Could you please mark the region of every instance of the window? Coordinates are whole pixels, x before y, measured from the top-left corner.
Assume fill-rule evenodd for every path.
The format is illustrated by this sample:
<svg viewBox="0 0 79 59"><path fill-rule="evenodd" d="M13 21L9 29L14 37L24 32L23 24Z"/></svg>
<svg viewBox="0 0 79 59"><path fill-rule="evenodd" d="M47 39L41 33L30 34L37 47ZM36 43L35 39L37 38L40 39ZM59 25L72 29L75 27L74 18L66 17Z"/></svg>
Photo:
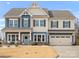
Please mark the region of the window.
<svg viewBox="0 0 79 59"><path fill-rule="evenodd" d="M51 38L55 38L55 36L51 36Z"/></svg>
<svg viewBox="0 0 79 59"><path fill-rule="evenodd" d="M33 26L35 26L40 27L38 26L42 27L46 26L46 21L44 20L33 20Z"/></svg>
<svg viewBox="0 0 79 59"><path fill-rule="evenodd" d="M12 35L12 41L15 41L15 35Z"/></svg>
<svg viewBox="0 0 79 59"><path fill-rule="evenodd" d="M16 39L18 42L18 35L16 35Z"/></svg>
<svg viewBox="0 0 79 59"><path fill-rule="evenodd" d="M46 41L44 39L44 35L42 35L42 41Z"/></svg>
<svg viewBox="0 0 79 59"><path fill-rule="evenodd" d="M9 34L8 38L9 36L9 42L11 39L10 38L11 36Z"/></svg>
<svg viewBox="0 0 79 59"><path fill-rule="evenodd" d="M61 38L65 38L65 36L61 36Z"/></svg>
<svg viewBox="0 0 79 59"><path fill-rule="evenodd" d="M18 20L9 20L9 27L18 27Z"/></svg>
<svg viewBox="0 0 79 59"><path fill-rule="evenodd" d="M23 18L24 20L24 27L28 27L28 18Z"/></svg>
<svg viewBox="0 0 79 59"><path fill-rule="evenodd" d="M45 24L45 20L40 20L40 26L43 26L44 28Z"/></svg>
<svg viewBox="0 0 79 59"><path fill-rule="evenodd" d="M35 20L34 24L36 25L34 26L39 26L39 20Z"/></svg>
<svg viewBox="0 0 79 59"><path fill-rule="evenodd" d="M35 34L33 37L34 42L43 42L41 41L45 42L45 40L46 36L44 35L39 34Z"/></svg>
<svg viewBox="0 0 79 59"><path fill-rule="evenodd" d="M14 20L14 27L18 27L18 20Z"/></svg>
<svg viewBox="0 0 79 59"><path fill-rule="evenodd" d="M56 38L59 38L61 36L56 36Z"/></svg>
<svg viewBox="0 0 79 59"><path fill-rule="evenodd" d="M58 21L51 21L51 28L58 28Z"/></svg>
<svg viewBox="0 0 79 59"><path fill-rule="evenodd" d="M41 42L41 35L38 35L38 42Z"/></svg>
<svg viewBox="0 0 79 59"><path fill-rule="evenodd" d="M70 21L63 21L63 28L70 28Z"/></svg>
<svg viewBox="0 0 79 59"><path fill-rule="evenodd" d="M34 35L34 40L36 43L36 35Z"/></svg>
<svg viewBox="0 0 79 59"><path fill-rule="evenodd" d="M9 20L9 27L13 27L13 20Z"/></svg>
<svg viewBox="0 0 79 59"><path fill-rule="evenodd" d="M70 38L70 36L66 36L66 38Z"/></svg>

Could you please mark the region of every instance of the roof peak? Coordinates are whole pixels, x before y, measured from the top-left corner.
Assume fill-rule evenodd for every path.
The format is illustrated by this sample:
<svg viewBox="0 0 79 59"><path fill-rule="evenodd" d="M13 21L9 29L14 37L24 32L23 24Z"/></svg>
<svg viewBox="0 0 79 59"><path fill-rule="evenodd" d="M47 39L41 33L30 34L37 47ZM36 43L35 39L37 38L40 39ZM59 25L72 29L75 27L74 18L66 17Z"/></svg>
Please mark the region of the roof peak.
<svg viewBox="0 0 79 59"><path fill-rule="evenodd" d="M33 0L31 8L32 7L33 8L37 8L38 6L36 2L34 1Z"/></svg>

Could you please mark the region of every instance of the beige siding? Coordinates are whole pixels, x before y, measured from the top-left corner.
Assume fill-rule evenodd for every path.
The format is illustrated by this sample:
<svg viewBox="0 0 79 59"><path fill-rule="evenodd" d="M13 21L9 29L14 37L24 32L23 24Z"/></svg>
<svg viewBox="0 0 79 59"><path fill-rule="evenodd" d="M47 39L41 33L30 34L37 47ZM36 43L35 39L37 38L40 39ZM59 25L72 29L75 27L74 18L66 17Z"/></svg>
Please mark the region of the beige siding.
<svg viewBox="0 0 79 59"><path fill-rule="evenodd" d="M73 24L75 24L75 20L64 20L66 19L62 20L58 20L50 19L49 22L49 30L74 30L75 29L75 25ZM51 28L51 21L58 21L58 28ZM70 21L70 28L63 28L63 21Z"/></svg>
<svg viewBox="0 0 79 59"><path fill-rule="evenodd" d="M48 18L34 18L31 20L31 27L33 28L33 32L48 32ZM34 27L33 25L33 21L34 19L37 20L46 20L46 27Z"/></svg>

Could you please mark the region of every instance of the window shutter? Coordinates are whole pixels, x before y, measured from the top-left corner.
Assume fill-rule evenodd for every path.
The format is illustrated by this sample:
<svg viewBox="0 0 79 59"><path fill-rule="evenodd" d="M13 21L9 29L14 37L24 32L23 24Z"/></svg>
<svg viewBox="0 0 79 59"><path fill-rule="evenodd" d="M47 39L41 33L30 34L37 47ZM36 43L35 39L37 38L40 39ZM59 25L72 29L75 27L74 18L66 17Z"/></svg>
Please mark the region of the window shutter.
<svg viewBox="0 0 79 59"><path fill-rule="evenodd" d="M63 27L64 29L65 22L63 20Z"/></svg>
<svg viewBox="0 0 79 59"><path fill-rule="evenodd" d="M69 29L70 27L70 20L69 22Z"/></svg>
<svg viewBox="0 0 79 59"><path fill-rule="evenodd" d="M44 19L44 28L46 25L46 21Z"/></svg>
<svg viewBox="0 0 79 59"><path fill-rule="evenodd" d="M33 20L33 25L35 28L35 20Z"/></svg>
<svg viewBox="0 0 79 59"><path fill-rule="evenodd" d="M52 24L53 22L51 20L51 27L52 29Z"/></svg>
<svg viewBox="0 0 79 59"><path fill-rule="evenodd" d="M57 29L58 27L58 20L57 22Z"/></svg>

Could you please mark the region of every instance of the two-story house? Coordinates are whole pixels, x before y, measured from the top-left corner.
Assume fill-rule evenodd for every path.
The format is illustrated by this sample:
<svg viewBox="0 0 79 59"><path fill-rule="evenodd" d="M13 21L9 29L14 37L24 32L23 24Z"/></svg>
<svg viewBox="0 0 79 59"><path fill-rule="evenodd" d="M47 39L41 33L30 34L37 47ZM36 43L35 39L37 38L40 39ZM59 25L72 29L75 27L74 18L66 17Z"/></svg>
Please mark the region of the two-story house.
<svg viewBox="0 0 79 59"><path fill-rule="evenodd" d="M1 31L5 33L5 37L4 41L3 39L4 43L13 42L14 44L18 42L21 44L27 44L25 45L33 43L37 42L36 43L40 42L41 43L45 43L49 45L70 45L75 44L75 20L76 19L75 16L72 15L71 12L70 12L66 10L53 10L51 11L45 8L41 8L34 2L33 2L31 7L27 8L13 8L4 15L5 19L5 28L1 29L3 30Z"/></svg>

